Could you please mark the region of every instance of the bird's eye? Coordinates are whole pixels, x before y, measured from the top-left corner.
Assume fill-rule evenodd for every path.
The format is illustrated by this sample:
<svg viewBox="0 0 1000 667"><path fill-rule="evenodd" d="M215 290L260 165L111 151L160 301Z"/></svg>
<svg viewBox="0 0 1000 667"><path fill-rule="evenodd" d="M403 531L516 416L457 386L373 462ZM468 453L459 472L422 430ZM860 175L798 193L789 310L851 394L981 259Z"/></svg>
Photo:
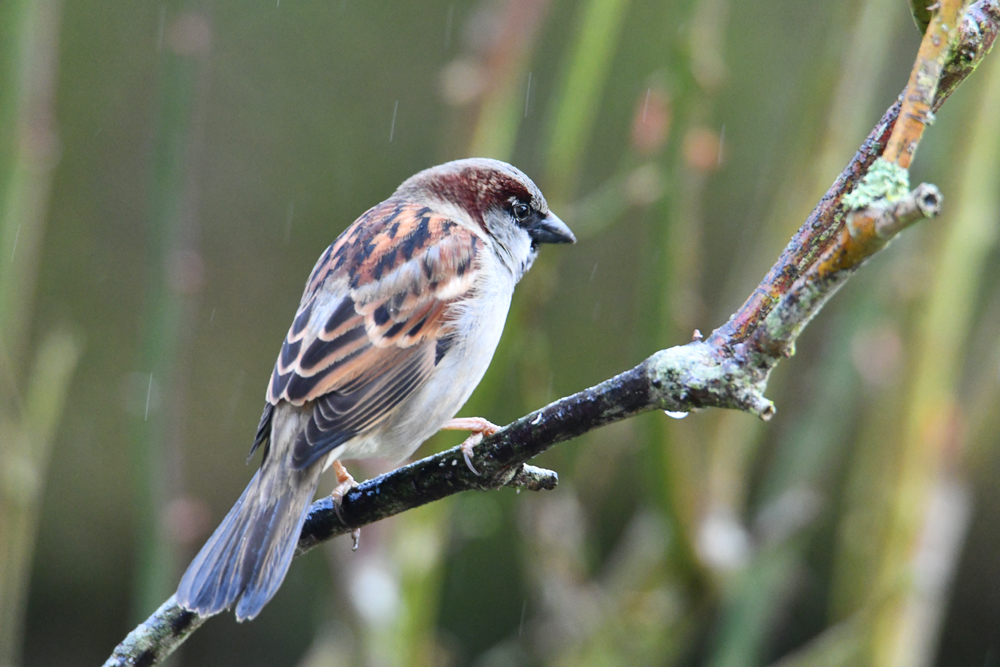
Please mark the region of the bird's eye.
<svg viewBox="0 0 1000 667"><path fill-rule="evenodd" d="M529 205L522 203L516 203L513 207L513 213L516 219L520 222L526 220L531 214L531 208Z"/></svg>

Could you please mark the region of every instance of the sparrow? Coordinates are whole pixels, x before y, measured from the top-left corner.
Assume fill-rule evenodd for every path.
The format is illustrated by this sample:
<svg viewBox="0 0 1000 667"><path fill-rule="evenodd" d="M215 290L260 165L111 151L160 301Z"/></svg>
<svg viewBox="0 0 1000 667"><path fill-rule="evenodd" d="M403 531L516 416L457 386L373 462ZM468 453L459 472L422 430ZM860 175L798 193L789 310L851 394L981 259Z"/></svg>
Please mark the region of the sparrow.
<svg viewBox="0 0 1000 667"><path fill-rule="evenodd" d="M353 482L339 460L375 457L403 460L442 427L478 431L478 439L497 428L480 418L453 420L487 370L501 336L515 286L532 264L542 243L576 243L572 231L550 210L541 192L525 174L505 162L476 158L449 162L417 173L402 183L389 198L361 215L322 254L312 271L271 375L264 409L250 452L263 448L262 463L247 488L184 573L175 596L180 606L207 617L234 605L237 621L253 619L278 590L289 568L303 524L322 472L335 463L341 485Z"/></svg>

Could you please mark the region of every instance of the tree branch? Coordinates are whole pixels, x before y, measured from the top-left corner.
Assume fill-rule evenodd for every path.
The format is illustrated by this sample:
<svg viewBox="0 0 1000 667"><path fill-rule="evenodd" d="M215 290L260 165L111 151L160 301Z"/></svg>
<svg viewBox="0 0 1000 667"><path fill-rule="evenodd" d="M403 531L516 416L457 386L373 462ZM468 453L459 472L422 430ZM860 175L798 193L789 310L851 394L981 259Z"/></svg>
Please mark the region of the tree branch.
<svg viewBox="0 0 1000 667"><path fill-rule="evenodd" d="M297 554L302 554L330 538L462 491L513 486L535 490L555 488L557 474L525 464L550 447L595 429L653 409L684 411L709 407L736 408L769 420L775 407L763 394L770 372L780 359L793 355L795 339L825 303L868 258L883 248L897 233L917 220L938 215L942 197L935 186L924 184L908 192L905 169L926 124L959 83L969 75L989 51L1000 28L1000 0L977 0L965 11L957 32L946 12L958 12L960 0L946 0L928 28L910 82L900 99L921 102L929 112L905 115L897 150L883 160L901 171L871 169L883 154L900 116L900 100L889 109L741 309L707 339L659 351L634 368L596 386L557 401L510 424L477 446L473 460L479 476L469 471L457 446L362 483L345 495L338 516L329 497L313 503L300 537ZM117 647L104 666L155 665L169 654L208 618L178 607L173 596ZM955 38L953 49L941 44L942 39ZM927 86L927 71L931 71L934 85ZM911 121L922 124L915 133Z"/></svg>

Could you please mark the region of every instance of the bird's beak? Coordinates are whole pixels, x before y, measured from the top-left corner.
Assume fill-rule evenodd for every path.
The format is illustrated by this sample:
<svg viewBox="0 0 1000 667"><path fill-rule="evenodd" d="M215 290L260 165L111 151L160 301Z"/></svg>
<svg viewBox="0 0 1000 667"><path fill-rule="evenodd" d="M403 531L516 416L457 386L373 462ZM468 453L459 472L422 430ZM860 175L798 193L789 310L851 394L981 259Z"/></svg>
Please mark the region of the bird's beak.
<svg viewBox="0 0 1000 667"><path fill-rule="evenodd" d="M576 243L576 238L567 225L554 214L550 212L544 217L539 218L525 229L531 238L538 244L547 243Z"/></svg>

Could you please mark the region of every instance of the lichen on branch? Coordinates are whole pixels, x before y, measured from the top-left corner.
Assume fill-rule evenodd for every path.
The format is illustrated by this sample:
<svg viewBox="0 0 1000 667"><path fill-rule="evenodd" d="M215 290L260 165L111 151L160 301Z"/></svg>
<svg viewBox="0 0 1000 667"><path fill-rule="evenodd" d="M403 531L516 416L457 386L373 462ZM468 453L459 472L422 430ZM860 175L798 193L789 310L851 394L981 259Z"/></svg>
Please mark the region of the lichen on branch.
<svg viewBox="0 0 1000 667"><path fill-rule="evenodd" d="M882 199L892 202L905 196L909 191L909 175L908 170L897 163L881 157L874 162L857 187L843 197L842 201L844 206L849 209L863 209Z"/></svg>

